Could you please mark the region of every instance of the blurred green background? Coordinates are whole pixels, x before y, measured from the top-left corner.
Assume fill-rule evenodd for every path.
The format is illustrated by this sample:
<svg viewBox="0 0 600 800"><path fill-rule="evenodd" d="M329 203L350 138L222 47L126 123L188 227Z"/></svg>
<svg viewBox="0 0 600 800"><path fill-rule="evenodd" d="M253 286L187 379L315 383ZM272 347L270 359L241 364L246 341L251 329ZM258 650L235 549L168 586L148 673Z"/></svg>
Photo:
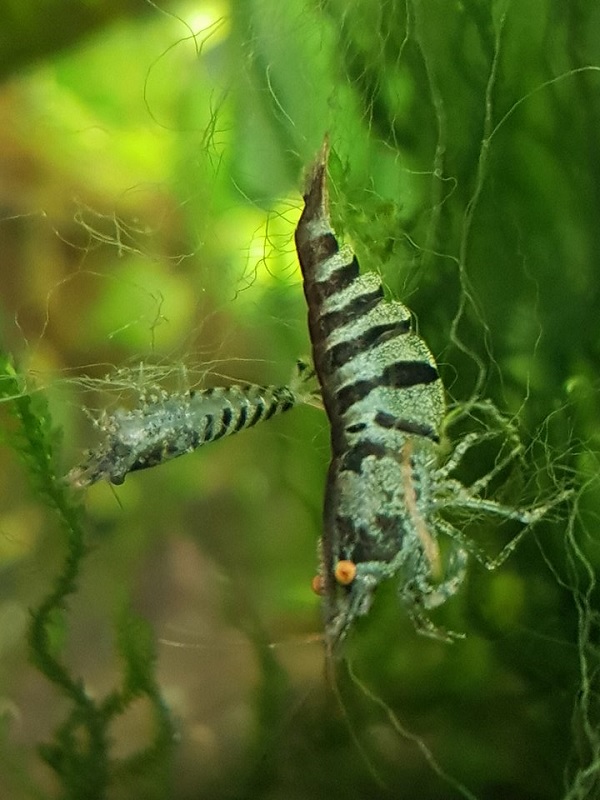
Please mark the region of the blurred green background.
<svg viewBox="0 0 600 800"><path fill-rule="evenodd" d="M106 730L106 785L49 768L36 748L55 739L71 702L31 664L27 635L30 614L48 594L68 555L65 535L55 511L33 490L14 449L0 450L0 797L221 798L593 798L600 797L598 713L598 424L600 197L600 6L583 0L514 2L430 0L247 0L197 3L92 0L22 1L0 7L0 345L16 359L34 408L45 397L63 437L54 468L62 476L99 437L91 420L104 410L133 405L155 385L171 390L232 380L283 384L309 347L293 234L301 205L302 173L329 130L333 151L330 165L335 229L354 243L364 268L381 270L390 294L406 301L440 366L451 403L487 397L520 424L528 468L505 489L505 502L530 503L568 481L575 491L496 573L473 563L465 588L434 616L437 623L468 634L453 646L416 637L389 586L357 627L335 676L325 669L318 601L308 589L315 567L329 434L323 412L307 406L155 470L131 475L122 487L93 486L82 501L87 553L67 610L50 621L50 645L97 705L121 680L124 667L114 629L127 606L149 622L156 651L156 680L176 734L173 749L160 742L148 697L134 699ZM13 400L0 407L7 444L16 434ZM137 771L125 757L156 746ZM480 530L493 554L505 540Z"/></svg>

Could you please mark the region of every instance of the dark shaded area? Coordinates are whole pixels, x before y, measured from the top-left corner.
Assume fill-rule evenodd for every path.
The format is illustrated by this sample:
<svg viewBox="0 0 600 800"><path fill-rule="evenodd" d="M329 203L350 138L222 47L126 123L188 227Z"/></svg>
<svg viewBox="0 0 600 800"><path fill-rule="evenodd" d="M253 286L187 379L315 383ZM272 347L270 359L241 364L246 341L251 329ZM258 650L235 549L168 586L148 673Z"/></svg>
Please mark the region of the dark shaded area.
<svg viewBox="0 0 600 800"><path fill-rule="evenodd" d="M82 40L121 20L143 20L156 16L157 8L143 0L102 0L98 2L86 2L82 0L44 0L40 3L21 3L5 2L0 8L0 80L76 45ZM172 0L166 0L160 7L166 11L178 5Z"/></svg>

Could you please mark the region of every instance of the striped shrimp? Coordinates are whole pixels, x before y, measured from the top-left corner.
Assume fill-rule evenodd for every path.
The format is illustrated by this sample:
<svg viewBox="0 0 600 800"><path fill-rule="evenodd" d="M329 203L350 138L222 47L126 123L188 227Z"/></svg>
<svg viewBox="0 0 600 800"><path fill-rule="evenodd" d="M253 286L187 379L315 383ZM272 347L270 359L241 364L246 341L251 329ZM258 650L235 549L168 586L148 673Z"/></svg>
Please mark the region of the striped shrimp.
<svg viewBox="0 0 600 800"><path fill-rule="evenodd" d="M241 431L289 410L307 398L293 380L290 386L233 385L170 395L166 393L159 399L132 410L119 409L112 415L105 414L95 423L104 435L104 441L94 450L88 452L84 462L70 471L66 479L74 488L83 488L105 478L114 484L122 484L128 473L156 466L190 452L205 444ZM298 362L298 373L305 373L306 365Z"/></svg>
<svg viewBox="0 0 600 800"><path fill-rule="evenodd" d="M549 505L523 510L512 508L481 495L492 480L515 455L515 451L472 485L465 486L451 476L468 450L482 438L471 433L459 443L446 463L440 466L440 436L446 411L444 391L434 357L422 339L412 329L410 312L401 302L385 300L380 277L371 271L360 275L357 258L348 246L340 247L329 220L326 175L328 144L327 139L308 177L302 211L295 236L308 310L308 323L315 369L330 426L331 458L325 491L320 573L312 585L323 596L325 635L328 652L336 652L357 619L369 613L377 586L392 577L397 581L400 598L419 633L448 640L457 635L436 628L426 613L456 593L464 577L468 551L474 553L491 570L507 557L524 531L517 535L493 561L476 550L462 533L439 513L450 508L509 519L528 525L540 520Z"/></svg>

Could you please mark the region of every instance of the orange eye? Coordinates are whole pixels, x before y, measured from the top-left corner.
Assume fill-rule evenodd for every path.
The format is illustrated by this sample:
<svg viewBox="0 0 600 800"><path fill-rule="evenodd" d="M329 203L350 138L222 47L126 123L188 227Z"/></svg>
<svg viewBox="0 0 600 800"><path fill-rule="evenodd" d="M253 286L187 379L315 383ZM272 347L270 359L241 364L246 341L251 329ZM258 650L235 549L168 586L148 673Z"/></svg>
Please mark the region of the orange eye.
<svg viewBox="0 0 600 800"><path fill-rule="evenodd" d="M323 596L325 593L325 586L324 581L321 575L315 575L311 582L311 587L313 592L318 595Z"/></svg>
<svg viewBox="0 0 600 800"><path fill-rule="evenodd" d="M349 585L354 581L357 571L357 566L353 561L347 560L340 560L336 565L334 572L335 580L341 585Z"/></svg>

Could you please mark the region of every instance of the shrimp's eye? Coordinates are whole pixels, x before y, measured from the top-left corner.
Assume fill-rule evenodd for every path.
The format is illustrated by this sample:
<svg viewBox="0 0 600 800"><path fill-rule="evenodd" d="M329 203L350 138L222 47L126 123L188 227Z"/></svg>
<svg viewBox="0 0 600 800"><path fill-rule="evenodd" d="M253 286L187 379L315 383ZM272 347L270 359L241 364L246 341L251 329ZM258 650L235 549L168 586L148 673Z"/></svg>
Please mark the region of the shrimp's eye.
<svg viewBox="0 0 600 800"><path fill-rule="evenodd" d="M351 584L355 579L357 572L357 566L353 561L347 560L341 560L337 562L334 572L334 577L338 584L346 586Z"/></svg>
<svg viewBox="0 0 600 800"><path fill-rule="evenodd" d="M312 591L319 596L323 596L325 592L325 586L324 581L321 575L317 575L312 578L311 585Z"/></svg>

